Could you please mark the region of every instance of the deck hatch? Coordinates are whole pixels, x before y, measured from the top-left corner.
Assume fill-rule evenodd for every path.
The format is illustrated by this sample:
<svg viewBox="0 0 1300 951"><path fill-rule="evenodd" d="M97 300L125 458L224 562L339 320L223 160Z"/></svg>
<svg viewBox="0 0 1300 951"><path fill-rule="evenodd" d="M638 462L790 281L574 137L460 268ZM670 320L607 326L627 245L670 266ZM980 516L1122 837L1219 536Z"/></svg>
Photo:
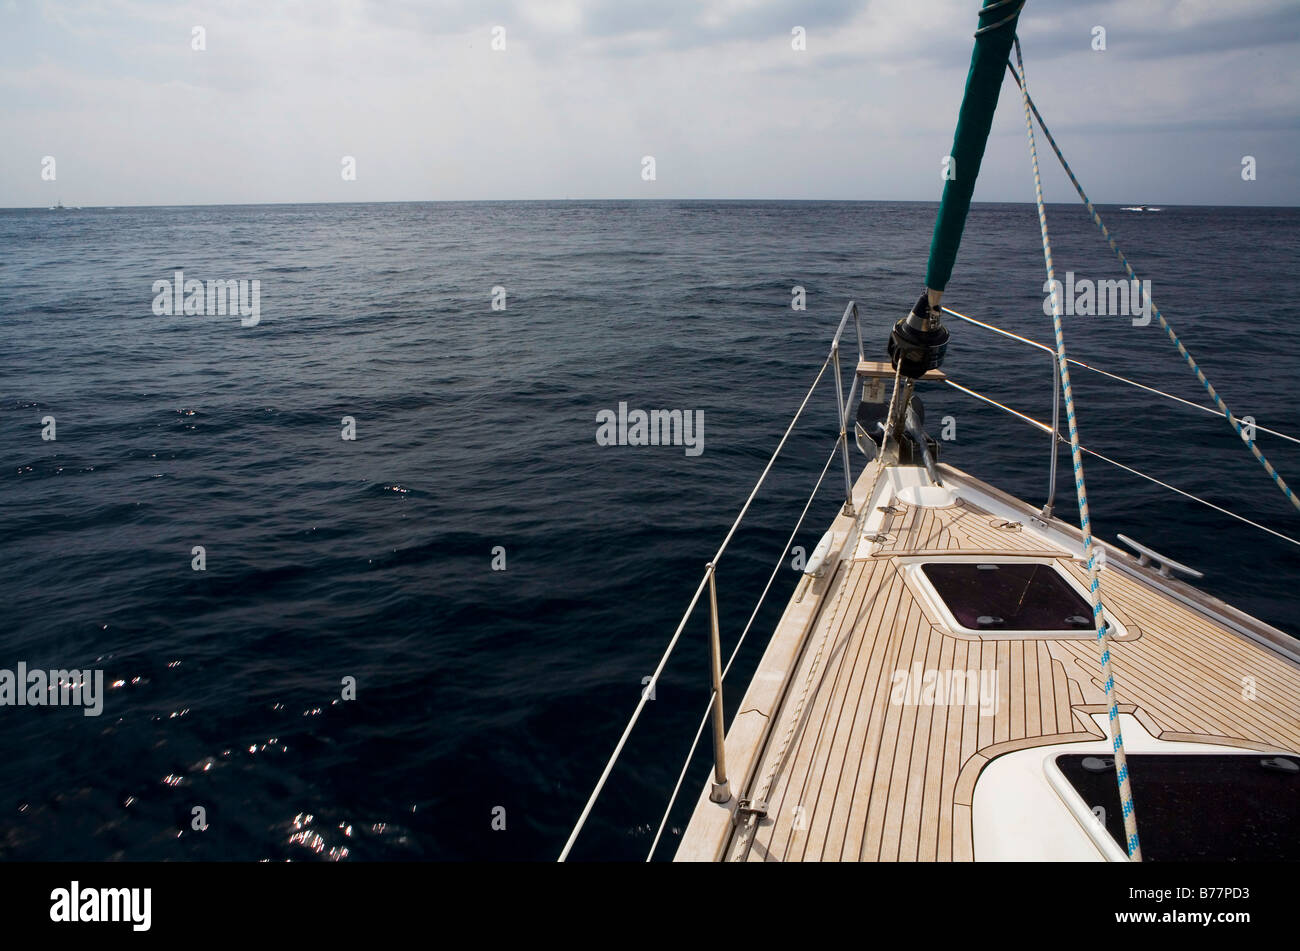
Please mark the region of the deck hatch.
<svg viewBox="0 0 1300 951"><path fill-rule="evenodd" d="M1129 753L1128 758L1144 859L1160 861L1300 861L1300 756L1263 753L1221 754L1151 754ZM1118 845L1125 839L1112 758L1091 754L1059 754L1053 759L1057 768L1090 810L1102 809L1107 831Z"/></svg>
<svg viewBox="0 0 1300 951"><path fill-rule="evenodd" d="M963 627L975 631L1085 631L1093 628L1091 607L1060 573L1047 563L1022 561L1013 562L991 560L981 562L927 561L920 566L923 574L954 619Z"/></svg>

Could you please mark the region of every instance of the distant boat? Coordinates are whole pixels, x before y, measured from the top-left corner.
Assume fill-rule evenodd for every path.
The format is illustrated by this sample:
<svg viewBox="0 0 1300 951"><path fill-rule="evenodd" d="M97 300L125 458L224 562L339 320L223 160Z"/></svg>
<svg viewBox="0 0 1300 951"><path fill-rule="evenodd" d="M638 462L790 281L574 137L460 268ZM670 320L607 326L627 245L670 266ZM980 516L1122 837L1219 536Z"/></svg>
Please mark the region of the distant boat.
<svg viewBox="0 0 1300 951"><path fill-rule="evenodd" d="M63 204L62 204L61 199L57 201L56 206L50 206L50 210L67 210Z"/></svg>
<svg viewBox="0 0 1300 951"><path fill-rule="evenodd" d="M1139 206L1123 206L1121 210L1136 212L1158 212L1162 210L1162 208L1144 205Z"/></svg>

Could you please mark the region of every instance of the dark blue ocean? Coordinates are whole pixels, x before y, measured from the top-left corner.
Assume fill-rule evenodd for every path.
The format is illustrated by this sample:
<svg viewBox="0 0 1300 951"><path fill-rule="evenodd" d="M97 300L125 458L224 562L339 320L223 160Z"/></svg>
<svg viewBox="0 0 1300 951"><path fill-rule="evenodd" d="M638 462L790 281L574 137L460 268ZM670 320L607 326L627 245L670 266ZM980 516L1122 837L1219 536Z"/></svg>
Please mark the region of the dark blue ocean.
<svg viewBox="0 0 1300 951"><path fill-rule="evenodd" d="M869 357L882 359L888 330L919 294L935 209L931 204L763 202L559 202L0 210L0 667L102 668L109 684L101 717L66 707L0 707L0 860L554 859L703 572L816 372L847 301L860 304ZM1295 381L1300 359L1300 210L1170 207L1153 214L1100 209L1154 295L1233 411L1290 434L1300 432ZM1300 536L1300 518L1223 421L1079 369L1073 381L1084 445L1291 536ZM1110 540L1120 531L1205 572L1204 589L1296 635L1300 549L1090 457L1085 465L1096 532ZM576 858L643 859L708 696L706 616L698 612L574 853ZM830 450L836 427L832 384L824 383L717 571L724 649L729 653ZM975 205L945 305L1048 343L1041 244L1033 205ZM946 414L957 422L943 459L1038 505L1046 498L1049 443L1041 433L952 389L922 387L932 431ZM1047 355L956 321L945 368L953 379L1040 419L1051 419L1051 367ZM1127 317L1066 319L1070 355L1202 403L1201 387L1156 325L1135 329ZM244 328L236 316L155 315L153 284L179 270L198 280L260 280L260 324ZM595 414L618 406L703 411L705 449L597 445ZM1050 207L1057 268L1092 280L1123 277L1082 208ZM728 682L730 716L798 575L785 567ZM669 858L707 771L707 749L698 757L658 855ZM838 505L833 469L797 543L812 549ZM1258 442L1282 474L1300 485L1300 446L1260 433ZM1062 477L1057 510L1074 515L1071 480ZM806 288L807 311L791 310L792 286ZM204 546L207 570L192 570L193 547ZM343 416L355 419L356 440L341 440ZM41 439L45 416L56 418L56 439ZM493 287L505 288L505 310L492 309ZM356 699L342 700L344 678L355 678Z"/></svg>

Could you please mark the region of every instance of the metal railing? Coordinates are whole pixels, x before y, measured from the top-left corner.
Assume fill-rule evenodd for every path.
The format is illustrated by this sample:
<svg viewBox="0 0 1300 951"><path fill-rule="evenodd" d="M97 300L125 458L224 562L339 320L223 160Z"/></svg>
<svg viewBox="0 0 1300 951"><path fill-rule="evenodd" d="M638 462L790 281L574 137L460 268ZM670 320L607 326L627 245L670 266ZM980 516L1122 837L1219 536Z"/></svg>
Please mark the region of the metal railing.
<svg viewBox="0 0 1300 951"><path fill-rule="evenodd" d="M848 448L849 416L855 413L854 405L860 381L856 363L853 369L853 379L847 400L843 397L840 363L840 340L849 317L853 316L856 328L858 347L858 364L865 360L860 320L855 302L850 300L832 342L830 358L834 365L840 427L839 438L845 478L845 502L842 514L851 516L855 514L852 499L852 480Z"/></svg>
<svg viewBox="0 0 1300 951"><path fill-rule="evenodd" d="M706 724L710 722L714 749L710 799L723 804L733 797L726 768L723 681L742 644L738 642L725 668L721 665L721 643L716 578L718 564L829 366L833 364L839 431L836 442L798 522L741 635L741 643L748 632L836 454L841 454L845 483L844 515L855 515L852 494L853 481L848 449L849 433L861 380L855 364L848 397L844 396L840 363L842 337L850 317L854 318L859 364L865 359L861 324L857 304L850 300L842 316L826 358L754 486L703 575L673 635L581 813L558 859L566 861L686 626L707 587L710 607L710 675L712 690L708 707L696 736L696 745ZM1060 369L1054 349L1046 345L944 307L943 313L1050 353L1052 359L1054 400L1051 426L950 380L947 385L1012 414L1052 437L1048 498L1043 508L1044 517L1051 517L1056 487L1057 446L1063 439L1059 431L1060 399ZM1299 546L1297 541L1083 447L1083 451ZM1211 409L1069 357L1066 362L1214 415L1221 415ZM697 746L693 744L660 826L661 834ZM1298 443L1296 437L1253 423L1256 429ZM647 859L651 858L660 839L657 834Z"/></svg>
<svg viewBox="0 0 1300 951"><path fill-rule="evenodd" d="M1061 389L1060 368L1055 350L1048 346L970 317L943 306L942 311L949 315L983 328L1030 345L1049 354L1052 362L1053 398L1052 426L1049 432L1051 436L1051 456L1050 460L1048 496L1041 513L1044 518L1052 518L1056 493L1058 445L1064 440L1060 433L1060 409ZM1085 366L1074 360L1069 360L1070 363Z"/></svg>
<svg viewBox="0 0 1300 951"><path fill-rule="evenodd" d="M1053 445L1052 467L1049 478L1049 501L1043 511L1044 518L1051 516L1051 506L1055 496L1057 443L1065 441L1059 432L1060 370L1056 352L1049 346L943 307L944 312L959 319L1051 354L1054 368L1054 394L1053 421L1051 426L990 397L950 380L946 381L947 385L1022 420L1052 437ZM1113 459L1086 446L1080 446L1082 452L1278 538L1293 545L1300 546L1300 541ZM1066 363L1215 416L1222 416L1218 411L1076 359L1067 357ZM1250 418L1232 416L1232 422L1251 426L1256 430L1299 444L1300 439L1283 432L1262 425Z"/></svg>
<svg viewBox="0 0 1300 951"><path fill-rule="evenodd" d="M855 301L849 301L836 331L829 353L786 430L713 558L707 563L704 574L662 657L642 691L641 697L567 840L558 860L562 862L567 859L642 712L706 587L709 591L710 613L710 661L713 695L710 699L714 753L713 776L709 798L723 804L732 797L725 761L725 736L719 615L716 588L716 568L829 365L834 364L839 431L837 440L843 463L845 483L844 514L853 515L852 478L848 449L849 418L853 412L859 381L856 363L853 369L853 380L847 400L843 392L840 362L841 339L850 317L854 318L859 364L864 358L863 341L859 312ZM751 616L751 623L770 587L770 580Z"/></svg>

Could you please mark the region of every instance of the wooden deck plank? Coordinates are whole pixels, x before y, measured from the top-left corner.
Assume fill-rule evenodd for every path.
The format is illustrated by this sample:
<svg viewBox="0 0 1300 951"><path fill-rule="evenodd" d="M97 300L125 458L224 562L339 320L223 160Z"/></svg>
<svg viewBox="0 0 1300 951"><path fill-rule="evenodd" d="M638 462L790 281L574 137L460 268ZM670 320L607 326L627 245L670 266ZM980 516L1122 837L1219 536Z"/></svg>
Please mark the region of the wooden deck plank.
<svg viewBox="0 0 1300 951"><path fill-rule="evenodd" d="M926 762L928 766L923 775L924 784L918 830L917 860L922 861L934 861L937 857L940 828L940 813L944 790L946 775L947 755L939 756L929 751L947 751L958 746L950 741L949 731L954 727L951 721L955 710L960 710L964 705L956 705L950 701L932 714ZM932 637L940 642L938 668L941 672L962 669L954 667L954 656L958 640L932 630ZM954 731L959 742L960 727Z"/></svg>
<svg viewBox="0 0 1300 951"><path fill-rule="evenodd" d="M824 744L820 736L818 742L824 746L824 753L816 752L810 764L809 781L813 783L812 791L805 782L804 800L811 799L807 836L802 852L797 856L791 853L790 858L823 860L840 787L844 783L845 763L849 756L854 728L861 712L861 694L866 681L865 673L876 638L863 636L871 627L856 629L851 641L846 645L844 661L840 666L832 691L838 707L834 714L834 724ZM839 679L841 672L848 678L842 688ZM841 842L833 847L837 857L842 846ZM877 606L881 613L883 618L883 607ZM858 618L863 613L859 607Z"/></svg>
<svg viewBox="0 0 1300 951"><path fill-rule="evenodd" d="M889 784L884 787L882 797L886 805L884 812L884 825L880 841L880 857L885 860L896 861L899 857L903 813L907 798L909 772L914 752L914 741L919 713L923 704L902 704ZM909 609L906 621L909 630L907 636L913 646L912 656L914 663L919 662L924 670L925 657L929 647L928 627L918 608L913 604ZM879 791L872 795L882 795Z"/></svg>
<svg viewBox="0 0 1300 951"><path fill-rule="evenodd" d="M1038 647L1042 642L1038 640L1026 640L1022 642L1023 680L1021 691L1024 696L1025 736L1037 736L1046 735L1053 731L1047 731L1043 729L1041 713L1040 686L1038 668Z"/></svg>
<svg viewBox="0 0 1300 951"><path fill-rule="evenodd" d="M940 706L936 695L926 702L924 692L916 709L912 748L904 794L901 826L899 832L898 859L915 862L919 855L921 834L920 827L928 773L935 773L929 758L932 729L938 713L946 710L946 705ZM927 644L923 669L924 673L941 671L940 658L945 637L935 632L926 618L922 617L918 621L918 638L925 637ZM935 776L936 783L942 778Z"/></svg>
<svg viewBox="0 0 1300 951"><path fill-rule="evenodd" d="M1255 647L1187 607L1142 584L1124 573L1108 569L1103 572L1103 590L1107 601L1114 601L1128 613L1144 618L1143 627L1165 636L1164 647L1183 662L1193 664L1198 657L1203 664L1222 670L1225 661L1233 660L1241 667L1257 672L1262 681L1270 683L1279 696L1294 704L1300 704L1300 680L1294 677L1295 668L1278 659L1263 654ZM1071 562L1071 568L1076 576L1086 580L1086 570ZM1259 664L1261 656L1275 663Z"/></svg>
<svg viewBox="0 0 1300 951"><path fill-rule="evenodd" d="M1122 682L1128 689L1130 700L1155 709L1177 714L1183 724L1200 723L1210 726L1227 735L1249 722L1258 728L1265 728L1259 710L1251 710L1246 722L1239 718L1247 711L1237 708L1233 696L1223 694L1208 672L1202 679L1182 681L1196 684L1195 689L1177 695L1178 687L1167 679L1172 671L1168 665L1158 665L1150 662L1147 648L1138 649L1138 644L1124 651L1125 676ZM1121 682L1118 673L1116 677L1117 689ZM1117 656L1119 651L1112 648L1112 655ZM1184 668L1184 675L1192 673Z"/></svg>
<svg viewBox="0 0 1300 951"><path fill-rule="evenodd" d="M1140 649L1137 643L1126 651L1130 685L1136 698L1139 694L1147 697L1149 706L1162 711L1180 711L1183 724L1200 723L1216 727L1222 735L1232 735L1241 730L1277 737L1286 737L1292 742L1300 741L1300 726L1288 722L1284 713L1266 701L1243 702L1240 688L1221 672L1198 667L1181 667L1181 683L1195 685L1183 696L1173 696L1177 686L1171 686L1170 673L1180 669L1165 662L1169 653L1161 648L1160 658L1156 658L1153 644L1149 643Z"/></svg>
<svg viewBox="0 0 1300 951"><path fill-rule="evenodd" d="M1080 677L1085 678L1094 688L1097 695L1094 702L1104 703L1104 685L1101 679L1100 662L1095 644L1087 642L1078 642L1087 646L1073 645L1069 648L1076 658L1076 668ZM1131 677L1131 672L1121 660L1120 653L1116 646L1112 644L1111 657L1111 667L1115 682L1115 689L1120 701L1124 702L1132 691L1143 690L1145 686L1139 678ZM1163 715L1169 724L1181 727L1192 721L1188 719L1186 710L1180 700L1162 704Z"/></svg>
<svg viewBox="0 0 1300 951"><path fill-rule="evenodd" d="M962 744L963 762L978 750L995 743L997 716L979 716L979 710L967 714L975 729L975 742L972 746L964 731ZM986 640L980 640L978 653L972 648L971 666L980 671L993 671L997 669L997 642ZM1008 705L1001 692L1001 684L998 684L998 712L1005 711Z"/></svg>
<svg viewBox="0 0 1300 951"><path fill-rule="evenodd" d="M1055 657L1051 655L1050 645L1044 645L1048 652L1054 674L1054 686L1055 714L1058 732L1066 732L1072 730L1073 726L1070 705L1069 684L1064 665Z"/></svg>
<svg viewBox="0 0 1300 951"><path fill-rule="evenodd" d="M1045 555L1042 539L1026 530L998 527L1002 520L968 502L942 509L895 503L898 511L884 517L881 532L889 537L873 556L849 562L837 577L835 607L818 620L793 671L756 770L753 789L769 774L769 819L759 827L746 856L751 860L971 860L973 856L971 803L982 765L1007 751L1102 734L1089 712L1105 708L1095 640L948 635L923 611L902 571L901 558L930 551L998 557L1011 553ZM1118 700L1155 735L1216 739L1245 748L1300 749L1300 667L1229 630L1213 618L1110 565L1102 571L1102 594L1112 616L1137 636L1111 645ZM997 706L992 716L982 716L978 699L892 703L895 672L913 677L918 672L996 672ZM1084 586L1086 572L1064 548L1053 555ZM1244 698L1241 677L1255 678L1256 697Z"/></svg>
<svg viewBox="0 0 1300 951"><path fill-rule="evenodd" d="M973 838L971 820L971 809L969 805L958 804L953 806L953 822L954 826L953 845L953 861L973 861Z"/></svg>
<svg viewBox="0 0 1300 951"><path fill-rule="evenodd" d="M867 786L868 802L867 818L859 854L860 859L877 860L881 857L886 816L897 751L902 743L902 729L905 707L891 702L886 696L879 751L874 761L872 782ZM899 645L894 670L906 670L911 668L914 657L917 624L911 622L921 614L913 603L908 609L901 626L895 624Z"/></svg>
<svg viewBox="0 0 1300 951"><path fill-rule="evenodd" d="M883 686L890 686L890 673L885 662L890 639L878 635L887 599L878 599L878 604L864 627L861 649L867 651L867 661L857 694L853 699L855 714L842 765L843 773L827 825L826 843L823 852L824 860L838 860L842 858L849 833L849 821L858 793L858 780L864 760L870 756L871 726L877 714ZM894 590L902 598L904 589L899 578ZM852 858L856 858L856 840Z"/></svg>
<svg viewBox="0 0 1300 951"><path fill-rule="evenodd" d="M1281 711L1289 710L1300 704L1300 684L1288 684L1286 667L1280 664L1276 666L1263 665L1236 650L1235 639L1228 633L1200 627L1183 612L1144 605L1143 613L1147 620L1144 632L1149 631L1153 642L1158 640L1162 662L1167 661L1204 677L1226 678L1229 671L1238 674L1244 671L1254 677L1258 686L1265 686Z"/></svg>
<svg viewBox="0 0 1300 951"><path fill-rule="evenodd" d="M1056 674L1045 640L1035 641L1036 666L1038 675L1040 706L1040 720L1042 733L1046 735L1058 733L1055 702L1056 692L1055 680Z"/></svg>
<svg viewBox="0 0 1300 951"><path fill-rule="evenodd" d="M781 856L782 860L801 860L820 857L816 849L809 855L809 838L817 827L818 806L828 779L834 779L834 774L828 772L828 760L831 755L835 733L845 712L842 691L852 683L852 668L857 658L856 646L860 641L855 630L857 619L871 590L874 573L858 569L859 584L865 587L847 606L844 626L838 634L822 675L821 684L834 673L828 690L820 687L814 695L808 721L811 728L801 736L798 756L790 771L787 792L794 789L797 779L799 791L790 808L791 816L798 819L787 824L790 834Z"/></svg>
<svg viewBox="0 0 1300 951"><path fill-rule="evenodd" d="M993 726L993 743L1005 742L1011 738L1013 730L1012 723L1014 713L1011 689L1012 679L1011 675L1012 665L1012 642L1001 640L994 642L997 660L999 703ZM1023 699L1017 696L1017 708Z"/></svg>
<svg viewBox="0 0 1300 951"><path fill-rule="evenodd" d="M865 600L878 594L878 585L871 584L876 575L872 563L852 563L844 583L851 586L826 623L829 627L822 631L825 645L819 658L814 650L800 672L800 685L813 680L803 710L783 712L781 730L787 733L793 730L793 739L785 754L786 763L779 765L769 796L769 814L775 818L771 825L761 829L755 839L763 846L763 859L785 860L792 846L800 848L809 820L809 804L805 801L816 744L824 724L824 715L834 696L833 690L813 689L818 684L826 683L828 669L837 671L847 639L855 633L853 623ZM882 574L890 574L891 566L881 564Z"/></svg>
<svg viewBox="0 0 1300 951"><path fill-rule="evenodd" d="M873 635L879 643L881 662L875 681L876 693L871 699L867 714L868 726L854 780L852 797L849 802L841 855L851 859L860 857L865 838L877 765L881 758L883 740L893 687L892 675L899 666L903 644L901 634L894 626L881 622ZM896 616L899 603L906 593L901 578L895 570L896 583L887 607Z"/></svg>
<svg viewBox="0 0 1300 951"><path fill-rule="evenodd" d="M969 734L972 753L976 730L973 722L968 726L965 720L974 707L970 703L959 707L950 708L942 767L943 783L940 790L939 825L936 857L938 861L948 861L952 859L953 823L951 788L954 784L960 765L963 761L962 754ZM969 669L972 662L970 655L973 648L978 663L978 655L981 645L978 641L951 639L953 644L953 669Z"/></svg>
<svg viewBox="0 0 1300 951"><path fill-rule="evenodd" d="M1024 656L1026 643L1022 640L1012 640L1010 644L1010 659L1008 667L1010 679L1009 686L1011 713L1009 728L1009 738L1013 740L1025 738L1025 722L1027 699L1025 689L1026 684Z"/></svg>

